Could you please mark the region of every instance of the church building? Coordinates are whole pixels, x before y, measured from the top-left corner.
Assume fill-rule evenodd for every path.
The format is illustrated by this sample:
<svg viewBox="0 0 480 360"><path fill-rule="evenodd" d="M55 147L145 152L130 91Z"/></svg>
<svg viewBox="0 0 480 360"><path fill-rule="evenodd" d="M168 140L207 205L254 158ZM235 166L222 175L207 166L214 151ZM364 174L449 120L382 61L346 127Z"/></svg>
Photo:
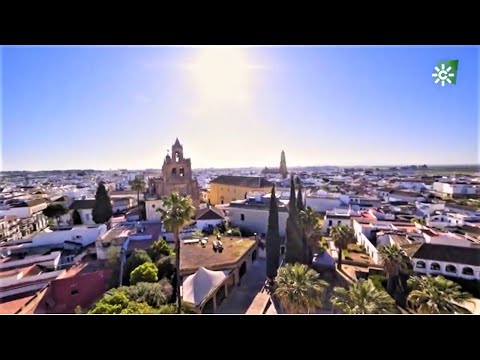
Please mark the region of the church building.
<svg viewBox="0 0 480 360"><path fill-rule="evenodd" d="M200 194L199 193L199 187L197 181L193 176L190 158L184 158L183 147L177 138L171 149L171 155L167 152L162 168L162 176L159 178L155 178L149 179L149 190L152 195L156 195L157 198L176 192L184 196L190 196L194 206L198 207Z"/></svg>

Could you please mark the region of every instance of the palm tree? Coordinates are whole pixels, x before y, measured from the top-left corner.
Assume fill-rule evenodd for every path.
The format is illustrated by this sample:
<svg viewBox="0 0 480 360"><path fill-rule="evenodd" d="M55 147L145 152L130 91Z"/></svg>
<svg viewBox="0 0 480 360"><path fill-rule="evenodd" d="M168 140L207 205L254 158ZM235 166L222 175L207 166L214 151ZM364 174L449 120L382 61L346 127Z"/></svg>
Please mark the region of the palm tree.
<svg viewBox="0 0 480 360"><path fill-rule="evenodd" d="M353 284L347 289L340 287L335 287L333 291L334 295L331 299L332 305L336 308L340 309L343 313L350 314L380 314L397 313L397 309L395 305L395 301L390 297L386 291L377 289L371 280L364 280L362 279Z"/></svg>
<svg viewBox="0 0 480 360"><path fill-rule="evenodd" d="M140 206L140 202L139 204L140 198L140 192L141 192L145 191L146 185L143 179L137 177L132 181L131 180L130 185L132 190L137 192L137 206Z"/></svg>
<svg viewBox="0 0 480 360"><path fill-rule="evenodd" d="M341 270L342 258L342 254L343 250L347 249L349 243L355 242L355 236L351 228L342 224L336 225L338 226L333 227L331 233L331 237L334 242L335 247L338 249L338 261L337 266L339 270Z"/></svg>
<svg viewBox="0 0 480 360"><path fill-rule="evenodd" d="M387 245L380 248L379 251L381 258L381 262L387 274L387 290L389 294L393 294L395 291L398 284L403 294L405 290L400 279L400 275L408 272L410 261L403 249L399 248L397 245Z"/></svg>
<svg viewBox="0 0 480 360"><path fill-rule="evenodd" d="M320 216L312 207L308 206L306 208L300 211L299 216L300 223L302 227L305 237L307 241L306 254L309 265L312 260L313 247L315 246L315 242L313 241L315 232L318 228L318 224Z"/></svg>
<svg viewBox="0 0 480 360"><path fill-rule="evenodd" d="M436 314L471 313L466 309L459 305L466 300L472 299L472 295L466 292L462 292L460 285L441 276L431 277L433 276L412 276L409 280L409 285L412 289L407 299L409 305L420 314Z"/></svg>
<svg viewBox="0 0 480 360"><path fill-rule="evenodd" d="M275 293L284 309L289 313L297 314L310 313L321 307L323 294L326 288L330 285L319 277L321 276L314 270L303 264L296 263L294 264L289 264L279 269L275 280L276 286Z"/></svg>
<svg viewBox="0 0 480 360"><path fill-rule="evenodd" d="M181 313L180 280L180 231L191 219L195 213L195 209L192 205L191 198L182 196L177 193L173 193L162 198L163 203L162 208L157 209L157 212L161 213L161 219L165 228L173 233L175 240L176 268L176 286L177 308L177 312Z"/></svg>

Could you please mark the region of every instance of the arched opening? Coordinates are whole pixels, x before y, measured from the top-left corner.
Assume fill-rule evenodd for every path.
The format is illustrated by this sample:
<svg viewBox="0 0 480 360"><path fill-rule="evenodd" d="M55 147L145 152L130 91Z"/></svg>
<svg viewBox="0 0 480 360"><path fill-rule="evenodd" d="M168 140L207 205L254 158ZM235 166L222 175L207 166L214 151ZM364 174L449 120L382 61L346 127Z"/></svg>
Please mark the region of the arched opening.
<svg viewBox="0 0 480 360"><path fill-rule="evenodd" d="M456 267L453 265L447 265L445 269L446 272L451 273L456 273L457 271Z"/></svg>
<svg viewBox="0 0 480 360"><path fill-rule="evenodd" d="M257 256L257 250L254 250L252 253L252 262L256 260Z"/></svg>
<svg viewBox="0 0 480 360"><path fill-rule="evenodd" d="M417 261L416 264L416 268L423 269L425 269L426 265L424 261Z"/></svg>
<svg viewBox="0 0 480 360"><path fill-rule="evenodd" d="M240 216L241 221L245 221L245 216L246 215L242 214Z"/></svg>
<svg viewBox="0 0 480 360"><path fill-rule="evenodd" d="M221 204L224 204L224 197L223 196L219 199L221 200Z"/></svg>
<svg viewBox="0 0 480 360"><path fill-rule="evenodd" d="M216 303L217 307L221 304L226 297L225 288L225 286L221 286L218 290L216 294Z"/></svg>
<svg viewBox="0 0 480 360"><path fill-rule="evenodd" d="M244 261L241 266L239 270L239 275L240 279L245 275L246 271L246 261Z"/></svg>
<svg viewBox="0 0 480 360"><path fill-rule="evenodd" d="M441 268L439 264L435 262L431 264L430 269L434 271L440 271L440 267Z"/></svg>
<svg viewBox="0 0 480 360"><path fill-rule="evenodd" d="M214 307L213 298L212 298L210 299L209 299L202 309L202 313L205 314L213 314L214 312Z"/></svg>
<svg viewBox="0 0 480 360"><path fill-rule="evenodd" d="M172 176L176 176L177 172L176 168L173 168L172 171Z"/></svg>
<svg viewBox="0 0 480 360"><path fill-rule="evenodd" d="M179 162L180 158L180 154L177 150L177 152L175 152L175 162Z"/></svg>
<svg viewBox="0 0 480 360"><path fill-rule="evenodd" d="M186 174L184 174L184 169L185 168L181 167L179 169L179 176L182 177Z"/></svg>
<svg viewBox="0 0 480 360"><path fill-rule="evenodd" d="M470 267L464 267L462 270L462 274L465 275L470 276L474 276L474 272L472 268Z"/></svg>

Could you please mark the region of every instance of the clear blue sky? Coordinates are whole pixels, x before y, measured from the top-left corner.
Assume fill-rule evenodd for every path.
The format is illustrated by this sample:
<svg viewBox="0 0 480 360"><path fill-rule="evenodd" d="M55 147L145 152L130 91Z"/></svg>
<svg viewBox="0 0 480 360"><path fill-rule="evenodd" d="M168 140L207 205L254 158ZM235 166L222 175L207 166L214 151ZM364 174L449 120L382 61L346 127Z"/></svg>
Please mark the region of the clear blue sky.
<svg viewBox="0 0 480 360"><path fill-rule="evenodd" d="M282 148L286 151L287 165L379 165L402 164L465 164L478 162L479 78L479 47L322 47L318 46L252 47L79 47L5 47L0 50L2 115L2 170L28 170L86 168L104 169L129 168L160 168L167 151L178 135L194 167L278 166ZM456 85L439 86L431 76L437 61L459 59L458 81Z"/></svg>

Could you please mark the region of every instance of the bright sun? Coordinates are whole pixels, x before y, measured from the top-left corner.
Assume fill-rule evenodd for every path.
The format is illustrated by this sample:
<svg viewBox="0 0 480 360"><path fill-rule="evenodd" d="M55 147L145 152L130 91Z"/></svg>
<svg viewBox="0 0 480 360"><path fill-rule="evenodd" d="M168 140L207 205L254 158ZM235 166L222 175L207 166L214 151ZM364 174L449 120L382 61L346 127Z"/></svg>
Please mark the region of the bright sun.
<svg viewBox="0 0 480 360"><path fill-rule="evenodd" d="M250 83L250 68L247 57L246 49L241 47L210 47L199 49L197 55L192 63L187 68L192 71L194 81L198 94L203 101L218 101L222 100L227 101L244 102L248 99Z"/></svg>

